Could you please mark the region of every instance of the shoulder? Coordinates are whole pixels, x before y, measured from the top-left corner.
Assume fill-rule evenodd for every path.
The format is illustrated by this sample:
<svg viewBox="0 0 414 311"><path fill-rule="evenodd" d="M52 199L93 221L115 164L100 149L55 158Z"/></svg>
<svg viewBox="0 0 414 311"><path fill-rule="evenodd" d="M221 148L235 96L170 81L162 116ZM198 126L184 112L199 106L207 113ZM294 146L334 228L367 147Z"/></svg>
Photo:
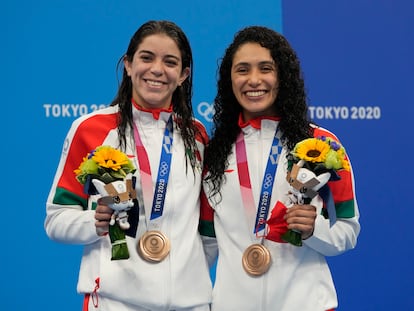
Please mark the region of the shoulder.
<svg viewBox="0 0 414 311"><path fill-rule="evenodd" d="M107 127L115 123L116 127L118 111L118 106L110 106L105 108L93 111L78 118L73 121L72 126L76 128L84 127L91 128L104 126Z"/></svg>
<svg viewBox="0 0 414 311"><path fill-rule="evenodd" d="M316 125L315 124L311 124L311 126L313 129L313 135L314 137L318 137L322 136L329 137L337 141L338 141L338 139L336 135L334 133L327 129Z"/></svg>
<svg viewBox="0 0 414 311"><path fill-rule="evenodd" d="M117 129L118 121L118 110L117 106L113 106L101 109L84 115L73 121L67 137L68 142L71 144L83 145L84 146L99 145L103 141L110 131Z"/></svg>
<svg viewBox="0 0 414 311"><path fill-rule="evenodd" d="M96 110L87 114L83 115L76 119L72 122L70 130L74 136L77 135L82 135L86 134L93 135L103 131L106 132L117 127L118 119L118 106L111 106L102 109Z"/></svg>

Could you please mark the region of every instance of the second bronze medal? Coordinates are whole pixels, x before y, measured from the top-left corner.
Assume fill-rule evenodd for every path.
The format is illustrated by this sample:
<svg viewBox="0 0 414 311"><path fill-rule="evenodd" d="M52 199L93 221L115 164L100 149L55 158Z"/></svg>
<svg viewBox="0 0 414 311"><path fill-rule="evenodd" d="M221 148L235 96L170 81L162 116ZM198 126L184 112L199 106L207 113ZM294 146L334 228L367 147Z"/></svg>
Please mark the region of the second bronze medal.
<svg viewBox="0 0 414 311"><path fill-rule="evenodd" d="M259 276L267 272L270 266L271 262L271 258L269 250L261 244L253 244L247 248L243 254L242 261L243 267L246 272L247 273L252 276Z"/></svg>
<svg viewBox="0 0 414 311"><path fill-rule="evenodd" d="M140 239L138 245L138 252L143 259L150 262L156 263L161 261L169 254L170 250L170 243L168 239L162 232L158 231L147 231Z"/></svg>

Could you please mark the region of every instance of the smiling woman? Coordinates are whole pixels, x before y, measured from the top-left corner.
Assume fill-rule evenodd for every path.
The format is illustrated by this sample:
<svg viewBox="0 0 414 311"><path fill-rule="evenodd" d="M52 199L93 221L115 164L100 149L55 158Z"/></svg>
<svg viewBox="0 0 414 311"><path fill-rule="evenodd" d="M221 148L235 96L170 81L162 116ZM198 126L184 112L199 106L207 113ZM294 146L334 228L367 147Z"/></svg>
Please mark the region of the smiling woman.
<svg viewBox="0 0 414 311"><path fill-rule="evenodd" d="M186 36L176 24L168 21L149 21L141 26L132 37L126 53L120 58L119 65L124 65L122 81L115 98L110 106L87 114L74 121L65 141L66 143L46 205L45 229L50 238L59 242L83 245L84 249L77 290L84 295L84 310L166 310L208 311L212 288L209 271L197 230L199 219L202 162L207 136L204 126L193 118L192 103L192 52ZM84 168L90 176L91 165L100 172L107 173L102 167L117 168L123 164L139 169L128 170L129 175L110 173L117 180L106 183L98 178L91 180L98 192L85 192L88 179L81 185L76 178L84 181ZM154 295L154 288L163 288L163 295ZM99 169L94 161L98 161Z"/></svg>
<svg viewBox="0 0 414 311"><path fill-rule="evenodd" d="M128 75L131 79L133 87L132 92L132 97L139 106L150 109L156 108L160 109L162 108L167 109L171 104L173 94L177 87L182 85L183 81L187 78L190 72L190 67L183 68L180 51L175 41L165 34L156 34L145 37L131 60L126 55L124 61L124 65Z"/></svg>
<svg viewBox="0 0 414 311"><path fill-rule="evenodd" d="M275 109L272 103L276 100L278 88L278 75L277 68L270 54L269 50L256 43L246 43L241 46L235 54L231 71L232 85L234 95L239 103L243 108L243 116L245 121L249 121L256 116L262 116L266 115L271 116L276 114Z"/></svg>
<svg viewBox="0 0 414 311"><path fill-rule="evenodd" d="M343 158L348 157L338 143L327 145L328 141L338 141L332 133L315 125L308 119L305 89L297 56L285 38L271 29L253 25L238 32L225 52L219 69L218 88L214 104L214 131L206 152L205 165L208 169L205 176L204 190L206 195L202 207L202 223L201 232L205 240L210 242L210 258L218 253L212 310L287 310L320 311L331 310L337 307L336 291L325 256L338 255L355 247L360 228L358 207L355 198L352 168L339 161L327 160L325 165L338 170L338 174L308 171L292 164L289 156L298 142L314 137L322 137L321 142L326 150L316 151L329 158L331 145Z"/></svg>

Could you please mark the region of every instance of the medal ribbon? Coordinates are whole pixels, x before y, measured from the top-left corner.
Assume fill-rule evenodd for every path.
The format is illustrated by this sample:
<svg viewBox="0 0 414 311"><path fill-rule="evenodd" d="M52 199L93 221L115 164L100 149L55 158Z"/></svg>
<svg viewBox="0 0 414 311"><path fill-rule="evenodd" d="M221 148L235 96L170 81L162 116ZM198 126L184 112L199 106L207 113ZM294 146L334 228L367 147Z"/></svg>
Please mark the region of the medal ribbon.
<svg viewBox="0 0 414 311"><path fill-rule="evenodd" d="M253 234L257 238L259 232L265 229L272 193L273 186L279 158L282 148L280 141L277 137L277 131L276 129L270 150L265 172L261 188L260 198L256 214L256 218L253 230ZM236 154L239 180L242 198L248 220L252 219L255 212L254 201L249 172L244 136L241 131L236 141Z"/></svg>
<svg viewBox="0 0 414 311"><path fill-rule="evenodd" d="M168 181L170 170L172 154L173 132L173 127L172 114L167 122L166 128L165 128L157 177L156 181L154 194L151 201L152 180L150 164L148 156L139 134L137 126L134 123L134 135L136 146L141 177L141 182L143 191L144 203L145 206L152 206L150 220L156 219L162 216L163 212Z"/></svg>

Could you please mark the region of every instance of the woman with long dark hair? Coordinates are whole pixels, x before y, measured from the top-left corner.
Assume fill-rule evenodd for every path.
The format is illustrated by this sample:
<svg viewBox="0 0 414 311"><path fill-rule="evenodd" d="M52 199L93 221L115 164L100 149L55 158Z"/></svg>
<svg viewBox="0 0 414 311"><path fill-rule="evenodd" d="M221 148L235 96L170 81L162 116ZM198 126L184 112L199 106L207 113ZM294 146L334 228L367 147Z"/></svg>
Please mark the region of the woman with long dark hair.
<svg viewBox="0 0 414 311"><path fill-rule="evenodd" d="M58 169L47 201L45 227L48 236L55 241L83 245L84 249L77 290L85 296L83 310L149 311L163 310L208 311L211 298L211 281L200 238L197 230L199 218L202 162L207 136L203 125L193 118L192 103L192 76L193 64L192 53L188 39L177 25L168 21L149 21L142 25L131 38L129 45L119 64L123 65L123 76L117 95L110 106L83 116L74 121L67 135ZM116 196L102 198L98 195L84 192L83 186L76 180L74 172L85 157L102 145L118 149L127 155L136 169L134 176L135 184L129 195L136 192L134 204L128 211L129 228L125 227L125 238L118 241L127 245L129 256L114 258L111 250L119 242L110 238L114 211L110 206L120 198Z"/></svg>
<svg viewBox="0 0 414 311"><path fill-rule="evenodd" d="M253 26L240 30L226 50L219 69L214 119L213 134L207 148L204 164L206 171L204 186L205 193L200 230L209 247L208 258L213 259L217 251L214 247L215 240L218 246L218 257L212 307L214 311L231 310L248 311L252 310L271 311L324 311L336 308L338 299L325 256L338 255L355 247L360 228L358 207L355 198L353 173L347 156L342 153L344 168L315 175L311 183L300 184L299 178L314 172L302 169L298 162L293 165L292 154L298 143L311 141L314 136L325 149L321 151L309 149L309 158L330 148L326 142L337 142L335 152L344 152L336 138L331 132L315 125L308 119L305 88L298 57L285 38L267 27ZM315 185L326 183L332 172L332 177L324 189L317 193ZM333 199L328 202L326 192Z"/></svg>

